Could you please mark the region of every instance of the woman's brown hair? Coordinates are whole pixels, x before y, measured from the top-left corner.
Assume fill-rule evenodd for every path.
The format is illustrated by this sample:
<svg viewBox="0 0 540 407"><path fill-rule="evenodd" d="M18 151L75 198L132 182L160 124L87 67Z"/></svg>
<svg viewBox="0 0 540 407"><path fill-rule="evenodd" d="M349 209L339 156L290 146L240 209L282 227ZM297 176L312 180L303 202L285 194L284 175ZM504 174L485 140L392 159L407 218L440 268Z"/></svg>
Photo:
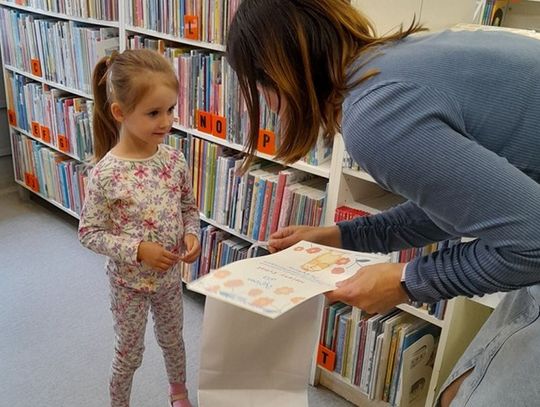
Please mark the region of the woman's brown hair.
<svg viewBox="0 0 540 407"><path fill-rule="evenodd" d="M258 84L278 94L279 107L286 106L280 114L280 143L275 156L288 164L303 158L315 144L321 127L327 141L340 130L341 105L348 90L377 73L369 72L353 83L349 83L348 69L360 53L374 46L400 39L424 29L413 21L408 29L401 29L392 35L377 37L372 23L346 0L244 0L240 5L231 23L227 43L227 58L238 77L241 90L246 102L250 123L247 150L252 155L257 145L260 109ZM250 164L251 156L245 164L244 169Z"/></svg>
<svg viewBox="0 0 540 407"><path fill-rule="evenodd" d="M119 125L113 117L111 111L111 106L113 102L119 103L125 113L131 113L140 101L156 83L155 76L149 79L150 75L158 75L165 85L178 92L178 80L171 64L158 52L146 49L138 49L136 50L127 50L119 54L115 52L109 57L102 58L94 68L92 80L94 100L93 129L94 149L94 161L99 161L118 142L120 129Z"/></svg>

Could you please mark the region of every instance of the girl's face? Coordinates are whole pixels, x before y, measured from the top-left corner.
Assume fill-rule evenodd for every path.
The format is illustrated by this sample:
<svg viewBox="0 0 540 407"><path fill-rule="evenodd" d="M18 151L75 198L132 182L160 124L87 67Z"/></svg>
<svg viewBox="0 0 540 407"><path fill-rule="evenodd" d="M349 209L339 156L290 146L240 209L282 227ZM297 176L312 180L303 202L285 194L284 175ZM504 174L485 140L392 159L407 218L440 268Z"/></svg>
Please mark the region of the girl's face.
<svg viewBox="0 0 540 407"><path fill-rule="evenodd" d="M151 88L131 112L122 116L121 124L122 128L122 134L143 147L153 148L162 143L165 137L170 131L173 123L174 115L174 111L177 101L177 91L163 84L163 81L155 80L155 86Z"/></svg>

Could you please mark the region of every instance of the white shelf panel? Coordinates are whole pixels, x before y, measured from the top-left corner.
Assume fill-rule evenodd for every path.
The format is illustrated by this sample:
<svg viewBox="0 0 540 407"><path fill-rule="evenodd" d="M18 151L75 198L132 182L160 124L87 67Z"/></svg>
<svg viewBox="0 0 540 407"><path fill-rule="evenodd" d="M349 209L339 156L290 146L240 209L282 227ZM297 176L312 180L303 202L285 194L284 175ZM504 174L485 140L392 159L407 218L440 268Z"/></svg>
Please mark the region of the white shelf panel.
<svg viewBox="0 0 540 407"><path fill-rule="evenodd" d="M302 161L297 161L297 162L287 165L289 167L295 168L305 172L309 173L325 178L330 178L330 161L327 161L318 166L311 165ZM275 160L272 156L265 154L257 152L256 155L261 158L281 163L280 161Z"/></svg>
<svg viewBox="0 0 540 407"><path fill-rule="evenodd" d="M319 376L319 384L338 394L358 406L365 407L390 407L390 404L379 400L370 400L368 397L361 393L359 387L354 385L337 373L330 371L318 365L317 365Z"/></svg>
<svg viewBox="0 0 540 407"><path fill-rule="evenodd" d="M64 155L74 159L80 162L83 162L83 160L73 154L64 152L62 151L57 147L52 144L47 143L45 142L41 139L36 137L32 134L16 126L10 126L12 125L9 126L18 132L46 146Z"/></svg>
<svg viewBox="0 0 540 407"><path fill-rule="evenodd" d="M257 241L237 231L219 223L212 219L208 218L201 213L200 214L200 220L205 222L222 230L241 239L251 243L255 243Z"/></svg>
<svg viewBox="0 0 540 407"><path fill-rule="evenodd" d="M356 170L348 168L343 168L342 170L343 174L344 174L367 181L374 183L376 183L376 182L370 175L363 171Z"/></svg>
<svg viewBox="0 0 540 407"><path fill-rule="evenodd" d="M444 324L444 320L439 319L434 316L429 314L426 310L414 307L408 304L401 304L396 307L406 312L426 321L434 325L438 326L442 328Z"/></svg>
<svg viewBox="0 0 540 407"><path fill-rule="evenodd" d="M48 85L51 87L58 89L63 90L69 93L92 100L93 96L92 95L77 89L70 88L61 84L48 80L42 77L36 76L32 74L18 68L14 67L10 65L4 65L5 69L24 76L31 79Z"/></svg>
<svg viewBox="0 0 540 407"><path fill-rule="evenodd" d="M31 13L71 21L81 22L82 23L94 25L110 27L119 28L119 21L100 20L91 18L86 18L73 16L69 16L65 14L53 12L27 6L20 5L10 2L0 0L0 5L1 5L17 9Z"/></svg>
<svg viewBox="0 0 540 407"><path fill-rule="evenodd" d="M216 44L212 43L189 39L144 28L131 25L126 25L125 27L126 31L150 36L181 44L205 49L220 52L225 52L226 49L224 45L220 44Z"/></svg>
<svg viewBox="0 0 540 407"><path fill-rule="evenodd" d="M242 145L234 143L194 129L188 128L178 124L174 124L173 128L187 133L210 142L224 146L241 152L245 152L245 147ZM325 178L330 178L330 161L327 161L319 166L314 166L301 161L297 162L286 166L290 167ZM266 160L272 161L284 165L286 165L277 160L272 156L258 152L254 152L256 156Z"/></svg>
<svg viewBox="0 0 540 407"><path fill-rule="evenodd" d="M77 219L80 219L80 216L75 212L65 207L61 204L47 197L40 193L33 190L26 185L22 182L16 179L15 178L15 182L16 182L23 187L48 202L62 210Z"/></svg>
<svg viewBox="0 0 540 407"><path fill-rule="evenodd" d="M481 297L477 296L473 297L474 298L469 298L469 300L483 305L493 309L497 307L497 306L507 293L494 293L492 294L488 294Z"/></svg>

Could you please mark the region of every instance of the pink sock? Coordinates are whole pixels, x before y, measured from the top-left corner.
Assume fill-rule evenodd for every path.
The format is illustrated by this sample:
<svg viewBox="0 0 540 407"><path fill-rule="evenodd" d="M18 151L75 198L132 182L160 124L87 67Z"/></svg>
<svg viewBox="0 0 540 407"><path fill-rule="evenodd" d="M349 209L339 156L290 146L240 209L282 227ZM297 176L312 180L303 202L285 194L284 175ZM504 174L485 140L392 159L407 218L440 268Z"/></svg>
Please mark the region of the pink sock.
<svg viewBox="0 0 540 407"><path fill-rule="evenodd" d="M187 397L187 391L186 387L184 383L170 383L169 393L172 395L181 394L186 394ZM187 398L186 399L180 400L173 402L172 407L193 407Z"/></svg>

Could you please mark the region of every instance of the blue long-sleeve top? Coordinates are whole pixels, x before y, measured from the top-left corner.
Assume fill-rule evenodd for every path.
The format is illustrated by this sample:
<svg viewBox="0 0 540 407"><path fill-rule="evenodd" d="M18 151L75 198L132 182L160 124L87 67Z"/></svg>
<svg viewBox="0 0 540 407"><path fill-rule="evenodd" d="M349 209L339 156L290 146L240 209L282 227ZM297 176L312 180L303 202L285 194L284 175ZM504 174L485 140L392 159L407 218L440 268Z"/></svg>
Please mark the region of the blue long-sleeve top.
<svg viewBox="0 0 540 407"><path fill-rule="evenodd" d="M364 65L356 76L377 68L379 74L359 85L348 94L343 104L342 132L348 152L383 188L407 198L407 202L380 214L339 224L344 248L372 252L388 252L409 247L417 247L454 237L477 237L474 241L460 244L411 261L406 267L406 284L415 299L428 302L460 295L470 296L499 291L506 291L540 282L540 146L540 40L506 32L468 31L445 31L440 33L410 37L379 49L376 55L361 56L356 63Z"/></svg>

